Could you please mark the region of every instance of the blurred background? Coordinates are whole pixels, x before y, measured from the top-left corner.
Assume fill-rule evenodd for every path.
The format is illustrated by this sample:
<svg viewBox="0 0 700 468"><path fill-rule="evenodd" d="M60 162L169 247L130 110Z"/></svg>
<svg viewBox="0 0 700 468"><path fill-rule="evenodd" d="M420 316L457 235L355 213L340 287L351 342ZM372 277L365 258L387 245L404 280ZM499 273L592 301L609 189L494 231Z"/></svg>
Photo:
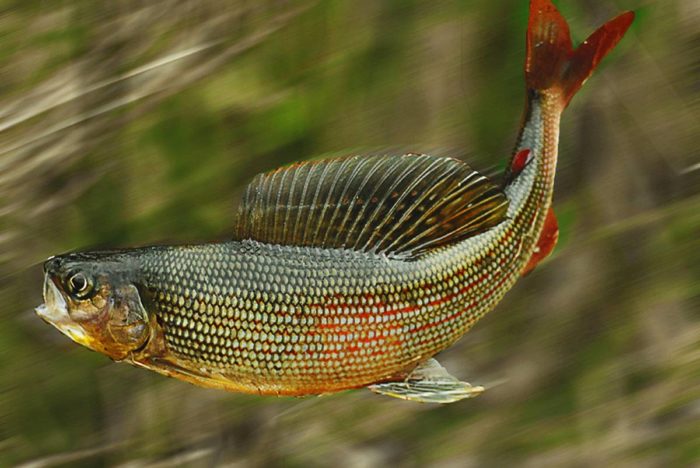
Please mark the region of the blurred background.
<svg viewBox="0 0 700 468"><path fill-rule="evenodd" d="M0 1L0 17L0 466L274 466L363 467L386 466L693 466L700 461L700 4L695 0L581 0L558 2L578 42L605 20L626 8L639 13L630 32L572 103L563 120L555 204L562 232L555 255L519 283L500 305L440 359L454 375L491 388L478 398L440 407L400 401L361 391L304 399L260 397L207 390L108 360L73 343L36 317L31 309L41 303L41 262L50 255L77 249L130 246L161 242L199 242L228 238L241 188L254 174L305 158L382 150L448 153L490 174L501 169L514 141L524 100L522 71L527 10L526 0L117 1Z"/></svg>

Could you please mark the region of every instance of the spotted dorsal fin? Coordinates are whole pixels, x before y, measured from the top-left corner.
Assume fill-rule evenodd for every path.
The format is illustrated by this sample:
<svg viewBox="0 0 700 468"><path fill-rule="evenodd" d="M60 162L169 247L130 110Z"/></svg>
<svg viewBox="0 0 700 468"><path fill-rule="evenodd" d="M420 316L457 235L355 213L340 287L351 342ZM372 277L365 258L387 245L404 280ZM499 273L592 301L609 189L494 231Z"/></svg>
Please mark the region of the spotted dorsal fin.
<svg viewBox="0 0 700 468"><path fill-rule="evenodd" d="M503 192L486 178L462 162L453 158L409 154L398 156L364 156L300 163L257 176L247 188L240 208L236 237L240 240L250 239L272 244L341 248L405 257L412 257L431 250L454 243L493 227L504 219L508 201Z"/></svg>

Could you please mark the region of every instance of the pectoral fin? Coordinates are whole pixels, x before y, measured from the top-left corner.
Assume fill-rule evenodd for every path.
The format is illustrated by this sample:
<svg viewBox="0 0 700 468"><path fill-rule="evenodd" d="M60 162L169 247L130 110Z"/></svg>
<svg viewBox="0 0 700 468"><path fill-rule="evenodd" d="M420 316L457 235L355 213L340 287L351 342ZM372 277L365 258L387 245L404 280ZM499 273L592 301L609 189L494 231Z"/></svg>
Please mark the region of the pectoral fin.
<svg viewBox="0 0 700 468"><path fill-rule="evenodd" d="M402 399L427 403L451 403L462 399L476 397L485 389L480 386L473 386L469 383L460 381L452 375L434 359L430 359L417 368L403 381L381 383L372 385L367 388L376 393Z"/></svg>

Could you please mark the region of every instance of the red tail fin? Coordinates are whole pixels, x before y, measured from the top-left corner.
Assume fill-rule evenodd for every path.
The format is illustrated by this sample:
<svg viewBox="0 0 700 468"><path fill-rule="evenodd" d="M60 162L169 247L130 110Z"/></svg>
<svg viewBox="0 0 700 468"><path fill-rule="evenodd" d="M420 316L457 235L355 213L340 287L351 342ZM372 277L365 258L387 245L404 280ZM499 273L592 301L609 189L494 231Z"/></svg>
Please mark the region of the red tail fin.
<svg viewBox="0 0 700 468"><path fill-rule="evenodd" d="M527 88L536 90L557 89L562 93L563 106L565 107L606 54L611 51L623 36L634 19L634 13L630 11L624 13L607 22L587 38L577 49L573 50L567 22L549 0L530 0L530 15L527 34L527 52L525 68Z"/></svg>

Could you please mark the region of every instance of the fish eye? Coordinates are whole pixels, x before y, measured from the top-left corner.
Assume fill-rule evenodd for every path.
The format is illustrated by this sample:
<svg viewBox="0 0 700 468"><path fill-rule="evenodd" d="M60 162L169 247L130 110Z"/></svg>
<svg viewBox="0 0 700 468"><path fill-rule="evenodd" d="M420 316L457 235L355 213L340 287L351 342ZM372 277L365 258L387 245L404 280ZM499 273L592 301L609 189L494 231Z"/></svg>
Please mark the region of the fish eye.
<svg viewBox="0 0 700 468"><path fill-rule="evenodd" d="M67 283L69 293L75 297L80 299L85 298L89 295L93 288L92 281L88 276L81 272L77 272L69 276Z"/></svg>

